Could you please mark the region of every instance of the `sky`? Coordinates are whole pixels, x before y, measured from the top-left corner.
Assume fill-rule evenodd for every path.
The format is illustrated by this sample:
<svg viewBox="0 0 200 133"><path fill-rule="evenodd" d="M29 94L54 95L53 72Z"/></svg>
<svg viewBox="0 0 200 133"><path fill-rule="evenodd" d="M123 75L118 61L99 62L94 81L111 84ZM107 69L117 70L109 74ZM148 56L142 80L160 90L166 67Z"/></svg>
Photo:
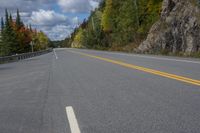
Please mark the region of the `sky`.
<svg viewBox="0 0 200 133"><path fill-rule="evenodd" d="M5 10L7 7L8 11L13 15L14 19L16 15L16 10L18 9L20 10L20 14L22 18L24 23L27 25L31 24L33 28L35 28L42 31L47 34L50 39L53 40L62 40L69 36L72 31L76 27L85 19L87 19L91 11L98 7L98 5L101 0L0 0L0 17L4 17L5 13Z"/></svg>

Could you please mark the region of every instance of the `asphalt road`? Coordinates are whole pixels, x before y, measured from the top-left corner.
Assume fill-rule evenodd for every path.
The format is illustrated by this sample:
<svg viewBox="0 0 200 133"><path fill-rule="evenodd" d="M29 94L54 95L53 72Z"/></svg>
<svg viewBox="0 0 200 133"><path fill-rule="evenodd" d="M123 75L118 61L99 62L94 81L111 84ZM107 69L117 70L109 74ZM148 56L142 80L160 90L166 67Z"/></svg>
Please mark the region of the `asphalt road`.
<svg viewBox="0 0 200 133"><path fill-rule="evenodd" d="M18 62L0 65L0 133L78 133L78 129L82 133L200 133L200 60L196 59L188 59L173 57L139 55L88 50L68 49L56 49L55 52Z"/></svg>

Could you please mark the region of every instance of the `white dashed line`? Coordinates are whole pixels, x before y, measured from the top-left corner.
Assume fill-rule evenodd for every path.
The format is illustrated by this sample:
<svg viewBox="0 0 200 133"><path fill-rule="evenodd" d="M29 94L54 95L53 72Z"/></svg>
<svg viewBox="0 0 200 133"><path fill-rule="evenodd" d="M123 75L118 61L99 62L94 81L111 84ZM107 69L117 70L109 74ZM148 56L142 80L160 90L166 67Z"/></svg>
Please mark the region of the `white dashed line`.
<svg viewBox="0 0 200 133"><path fill-rule="evenodd" d="M53 50L54 52L55 58L58 59L58 57L55 51L55 49Z"/></svg>
<svg viewBox="0 0 200 133"><path fill-rule="evenodd" d="M81 133L79 127L76 117L74 112L73 107L69 106L67 107L66 108L66 112L68 119L71 131L71 133Z"/></svg>

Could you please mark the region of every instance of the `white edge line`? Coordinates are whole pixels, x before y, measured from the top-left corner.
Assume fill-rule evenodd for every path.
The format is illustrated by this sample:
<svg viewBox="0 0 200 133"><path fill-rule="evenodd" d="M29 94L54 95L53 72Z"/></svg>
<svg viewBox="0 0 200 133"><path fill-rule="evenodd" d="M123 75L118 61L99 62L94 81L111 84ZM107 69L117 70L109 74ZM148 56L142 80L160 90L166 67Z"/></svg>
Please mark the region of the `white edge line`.
<svg viewBox="0 0 200 133"><path fill-rule="evenodd" d="M58 57L54 48L54 54L56 59L58 59Z"/></svg>
<svg viewBox="0 0 200 133"><path fill-rule="evenodd" d="M183 60L175 59L166 58L158 57L150 57L139 55L125 55L128 56L133 56L145 58L153 59L162 60L173 61L180 62L189 63L200 64L200 62L196 61ZM122 54L120 55L124 55L126 54Z"/></svg>
<svg viewBox="0 0 200 133"><path fill-rule="evenodd" d="M200 64L200 62L198 61L193 61L182 59L173 59L162 57L156 57L148 56L133 54L119 53L106 52L104 53L111 54L119 55L126 56L133 56L137 57L146 58L160 60L174 61L178 62L189 63Z"/></svg>
<svg viewBox="0 0 200 133"><path fill-rule="evenodd" d="M173 59L165 57L155 57L142 55L132 54L120 53L106 52L104 53L117 55L126 56L133 56L143 58L152 59L164 61L162 60L171 61L186 63L200 64L200 61L194 61L182 59ZM99 51L97 52L101 52L103 51Z"/></svg>
<svg viewBox="0 0 200 133"><path fill-rule="evenodd" d="M66 112L68 119L71 131L71 133L81 133L79 127L76 117L74 112L73 107L69 106L67 107L66 108Z"/></svg>

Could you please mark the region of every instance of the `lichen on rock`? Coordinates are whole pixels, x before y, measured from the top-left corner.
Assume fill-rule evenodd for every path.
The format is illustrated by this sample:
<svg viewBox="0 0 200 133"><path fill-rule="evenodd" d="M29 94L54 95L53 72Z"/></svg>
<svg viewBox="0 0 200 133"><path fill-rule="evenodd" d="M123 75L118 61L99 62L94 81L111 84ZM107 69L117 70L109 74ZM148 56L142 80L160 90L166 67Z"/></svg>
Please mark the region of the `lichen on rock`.
<svg viewBox="0 0 200 133"><path fill-rule="evenodd" d="M178 53L180 52L186 54L191 54L196 52L200 52L200 9L198 5L195 5L192 1L194 0L164 0L163 2L161 15L160 20L155 23L150 30L148 35L145 41L141 43L142 44L138 47L137 51L144 53L153 53L157 52L164 51L172 53Z"/></svg>

